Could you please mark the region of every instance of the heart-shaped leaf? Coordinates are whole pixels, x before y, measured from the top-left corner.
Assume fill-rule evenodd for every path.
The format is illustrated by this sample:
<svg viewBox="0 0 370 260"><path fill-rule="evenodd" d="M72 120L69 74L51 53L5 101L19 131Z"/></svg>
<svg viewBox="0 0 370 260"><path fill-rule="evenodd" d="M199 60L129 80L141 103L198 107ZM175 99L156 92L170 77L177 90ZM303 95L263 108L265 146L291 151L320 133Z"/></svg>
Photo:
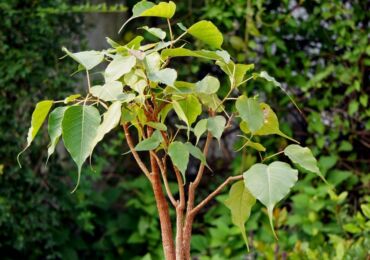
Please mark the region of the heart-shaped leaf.
<svg viewBox="0 0 370 260"><path fill-rule="evenodd" d="M116 54L113 59L110 63L105 70L105 75L104 73L105 81L108 82L117 80L124 75L130 72L133 67L135 66L136 62L136 58L133 56L124 56L117 54Z"/></svg>
<svg viewBox="0 0 370 260"><path fill-rule="evenodd" d="M197 82L195 85L195 91L199 93L212 94L217 93L218 90L220 86L220 84L219 80L215 77L208 75L207 76L202 79L202 80Z"/></svg>
<svg viewBox="0 0 370 260"><path fill-rule="evenodd" d="M99 112L95 107L91 106L72 106L65 111L64 116L62 122L62 135L65 147L70 154L72 158L78 166L78 176L77 183L75 187L72 192L76 190L79 184L81 171L81 168L84 162L91 153L94 147L94 140L97 134L97 130L100 124L101 119Z"/></svg>
<svg viewBox="0 0 370 260"><path fill-rule="evenodd" d="M168 153L173 163L179 170L182 174L184 180L184 184L186 181L186 170L188 165L189 159L189 150L187 146L183 143L176 141L170 144L168 148Z"/></svg>
<svg viewBox="0 0 370 260"><path fill-rule="evenodd" d="M143 140L136 145L135 148L136 151L148 151L156 149L161 143L163 141L163 137L160 131L158 130L157 130L153 132L153 134L148 138Z"/></svg>
<svg viewBox="0 0 370 260"><path fill-rule="evenodd" d="M219 142L225 128L226 124L226 119L222 116L219 115L214 117L208 118L207 123L207 128L210 133L211 131L212 136L216 138L218 141Z"/></svg>
<svg viewBox="0 0 370 260"><path fill-rule="evenodd" d="M64 115L65 112L68 107L64 107L58 107L56 108L50 113L48 121L48 131L50 138L51 141L48 148L48 153L47 162L49 158L52 154L53 154L56 146L62 134L62 122Z"/></svg>
<svg viewBox="0 0 370 260"><path fill-rule="evenodd" d="M268 165L258 163L254 165L247 171L243 173L245 184L248 189L252 194L256 198L264 205L268 208L267 209L271 227L274 234L276 238L276 235L273 226L273 210L275 205L288 194L290 190L294 185L298 178L298 171L291 168L289 164L280 161L276 161Z"/></svg>
<svg viewBox="0 0 370 260"><path fill-rule="evenodd" d="M121 82L117 81L112 81L108 82L102 86L95 86L90 89L90 93L94 96L105 101L114 101L118 100L123 93L123 86Z"/></svg>
<svg viewBox="0 0 370 260"><path fill-rule="evenodd" d="M102 62L104 58L104 54L98 51L86 51L75 53L70 52L67 48L63 47L62 50L67 53L67 55L83 66L86 70L90 70Z"/></svg>

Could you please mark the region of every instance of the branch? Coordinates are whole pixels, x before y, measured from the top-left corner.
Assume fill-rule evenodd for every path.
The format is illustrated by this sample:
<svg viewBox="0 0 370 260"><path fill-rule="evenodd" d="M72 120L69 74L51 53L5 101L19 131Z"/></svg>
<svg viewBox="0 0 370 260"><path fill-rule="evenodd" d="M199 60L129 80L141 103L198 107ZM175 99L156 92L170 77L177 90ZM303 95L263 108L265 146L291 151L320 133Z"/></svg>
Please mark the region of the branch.
<svg viewBox="0 0 370 260"><path fill-rule="evenodd" d="M230 183L236 181L243 179L243 175L236 175L238 176L233 176L229 177L214 191L210 194L201 202L194 208L192 210L190 213L195 215L196 213L208 203L217 195L222 191L222 189Z"/></svg>
<svg viewBox="0 0 370 260"><path fill-rule="evenodd" d="M134 148L134 146L132 138L128 128L128 126L127 124L123 124L123 128L125 133L127 143L129 147L131 152L135 159L138 165L142 171L150 181L152 181L151 176L151 174L148 169L142 161L140 157Z"/></svg>
<svg viewBox="0 0 370 260"><path fill-rule="evenodd" d="M164 165L158 157L156 153L152 151L150 151L151 154L155 159L159 167L161 173L165 188L167 194L173 206L176 208L177 204L178 204L176 200L174 198L169 186L168 180L166 174L166 170Z"/></svg>

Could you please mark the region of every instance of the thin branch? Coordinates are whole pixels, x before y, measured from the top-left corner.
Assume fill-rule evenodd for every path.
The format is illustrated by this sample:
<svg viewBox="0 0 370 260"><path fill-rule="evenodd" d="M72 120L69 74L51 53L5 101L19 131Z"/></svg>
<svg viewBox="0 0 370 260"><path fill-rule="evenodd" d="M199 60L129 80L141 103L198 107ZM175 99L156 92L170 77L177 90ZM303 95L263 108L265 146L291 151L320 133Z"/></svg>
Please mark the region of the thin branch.
<svg viewBox="0 0 370 260"><path fill-rule="evenodd" d="M238 176L233 176L229 177L215 190L210 194L201 202L190 212L190 214L194 215L208 203L217 195L222 191L222 189L230 183L236 181L243 179L243 175L236 175Z"/></svg>
<svg viewBox="0 0 370 260"><path fill-rule="evenodd" d="M164 184L166 192L173 206L176 208L177 204L178 204L174 198L172 193L170 189L166 173L166 170L164 165L159 158L155 152L151 151L150 152L151 154L155 159L156 160L160 170Z"/></svg>
<svg viewBox="0 0 370 260"><path fill-rule="evenodd" d="M125 134L127 143L129 147L131 152L135 159L138 165L142 171L150 181L152 181L151 176L151 174L147 167L145 165L136 151L134 147L133 141L130 133L127 124L124 124L123 127Z"/></svg>

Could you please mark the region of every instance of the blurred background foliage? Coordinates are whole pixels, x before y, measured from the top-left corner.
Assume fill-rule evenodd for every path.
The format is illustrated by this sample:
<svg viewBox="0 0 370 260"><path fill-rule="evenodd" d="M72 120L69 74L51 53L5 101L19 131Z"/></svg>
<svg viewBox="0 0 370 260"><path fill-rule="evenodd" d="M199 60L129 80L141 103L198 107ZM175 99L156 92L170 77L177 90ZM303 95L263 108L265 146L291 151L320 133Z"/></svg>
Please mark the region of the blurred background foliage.
<svg viewBox="0 0 370 260"><path fill-rule="evenodd" d="M325 184L311 174L300 174L300 181L288 198L275 212L279 241L275 241L269 229L266 214L261 207L255 207L247 224L252 251L248 253L237 229L232 225L228 210L223 204L227 190L197 218L192 243L193 255L203 259L364 259L370 256L370 158L369 53L369 2L359 0L346 1L244 0L177 0L177 15L175 22L182 22L188 26L198 19L211 19L224 33L224 47L240 62L254 63L257 70L265 70L279 80L287 92L294 97L303 113L297 111L283 92L264 82L253 82L244 89L249 95L258 94L262 100L267 100L278 114L283 129L303 144L312 148L319 161L320 168L328 180L335 188L335 192L330 192ZM85 49L94 41L89 32L99 25L104 24L98 37L104 39L104 32L118 28L127 16L126 10L131 8L137 1L106 1L106 5L88 4L75 0L0 0L0 126L0 252L3 259L163 259L156 210L151 190L145 178L138 177L139 171L129 156L121 156L128 150L119 131L99 146L93 158L93 170L86 166L81 184L76 194L70 194L77 174L65 151L60 148L56 156L45 166L47 139L46 130L22 159L23 168L18 168L15 159L24 142L33 105L37 99L62 98L84 83L78 76L69 77L77 67L68 60L60 61L62 45L74 50ZM229 140L235 140L235 129L226 133L220 150L217 144L209 159L215 172L209 172L202 183L199 196L203 196L226 176L243 171L260 158L250 150L235 154ZM188 80L210 73L221 76L220 72L208 63L189 58L176 60L173 66L181 67L180 75L190 75ZM116 40L124 42L132 38L142 21L137 19L120 35L108 35ZM261 140L263 144L279 151L287 145L285 140L275 137ZM148 19L152 26L160 26L162 20ZM121 18L109 24L111 15ZM92 19L90 13L101 14Z"/></svg>

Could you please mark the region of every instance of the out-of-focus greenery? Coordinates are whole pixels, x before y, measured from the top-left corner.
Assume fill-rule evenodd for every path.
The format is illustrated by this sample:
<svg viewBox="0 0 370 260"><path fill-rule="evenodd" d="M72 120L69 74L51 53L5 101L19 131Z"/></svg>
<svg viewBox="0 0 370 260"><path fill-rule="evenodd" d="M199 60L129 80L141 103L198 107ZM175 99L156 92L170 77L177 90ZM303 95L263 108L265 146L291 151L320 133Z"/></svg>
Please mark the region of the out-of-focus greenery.
<svg viewBox="0 0 370 260"><path fill-rule="evenodd" d="M367 1L323 1L202 0L198 1L178 1L179 14L177 18L186 25L191 25L193 17L212 20L222 31L227 31L224 47L241 61L255 63L258 69L266 71L277 78L303 111L303 116L297 111L283 92L279 96L276 89L264 82L248 86L245 90L248 95L253 95L254 88L265 89L265 97L280 116L283 129L304 144L312 148L326 177L335 187L335 193L329 192L326 185L311 175L303 175L290 198L275 213L279 242L271 237L266 214L259 207L255 208L247 225L251 242L250 259L365 259L369 254L370 242L369 149L370 145L369 72L369 7ZM22 158L24 168L18 169L14 159L22 146L34 101L50 96L70 94L78 81L68 76L75 68L67 60L59 61L61 46L75 47L83 30L80 15L65 13L67 5L79 5L79 1L57 0L3 0L0 4L0 126L0 252L2 258L59 259L95 258L116 259L162 259L159 229L153 195L145 178L137 177L139 171L130 159L121 155L128 150L122 143L123 136L114 136L117 141L101 145L92 161L94 170L86 170L77 193L70 195L76 173L62 150L44 167L45 154L40 151L47 144L42 137L37 138L36 143ZM192 244L193 254L203 259L238 259L248 254L238 231L232 224L228 210L222 203L224 196L220 196L205 213L197 218ZM200 197L227 175L244 170L254 161L259 159L259 155L246 151L243 156L229 160L211 160L214 173L207 173L201 187ZM184 71L189 70L196 74L218 73L216 69L207 63L199 63L194 59L180 59ZM129 40L132 35L130 30L132 24L118 40ZM286 142L282 140L276 151L285 147ZM267 146L272 145L267 138L260 141ZM128 8L137 1L127 1ZM157 25L157 19L151 19L153 26Z"/></svg>

